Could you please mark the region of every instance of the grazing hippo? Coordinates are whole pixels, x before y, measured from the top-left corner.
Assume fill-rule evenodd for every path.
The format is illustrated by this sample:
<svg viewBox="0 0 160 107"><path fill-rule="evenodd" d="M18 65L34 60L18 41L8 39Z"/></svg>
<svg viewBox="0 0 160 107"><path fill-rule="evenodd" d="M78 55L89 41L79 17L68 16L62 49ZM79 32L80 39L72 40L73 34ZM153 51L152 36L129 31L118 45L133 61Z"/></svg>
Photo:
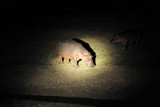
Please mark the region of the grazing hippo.
<svg viewBox="0 0 160 107"><path fill-rule="evenodd" d="M120 43L122 44L122 50L126 50L129 46L134 47L132 46L137 45L137 47L142 39L142 35L143 37L142 31L137 29L131 29L133 30L128 30L124 32L120 33L114 35L111 41L111 43L115 44Z"/></svg>
<svg viewBox="0 0 160 107"><path fill-rule="evenodd" d="M81 59L83 60L81 61L84 61L88 67L93 67L96 65L93 62L91 53L86 50L82 45L82 44L77 42L74 40L70 39L66 39L66 40L59 42L56 49L58 55L60 59L61 63L63 63L63 58L68 60L68 62L69 64L71 59L72 59L74 63L74 67L78 67L77 61Z"/></svg>

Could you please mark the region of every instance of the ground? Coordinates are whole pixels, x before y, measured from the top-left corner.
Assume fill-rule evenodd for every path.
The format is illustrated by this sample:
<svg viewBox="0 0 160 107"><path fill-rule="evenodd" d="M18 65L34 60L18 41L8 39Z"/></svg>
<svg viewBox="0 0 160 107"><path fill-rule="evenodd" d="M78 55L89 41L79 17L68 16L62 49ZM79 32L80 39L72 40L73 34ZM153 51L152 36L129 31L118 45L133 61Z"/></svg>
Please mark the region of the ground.
<svg viewBox="0 0 160 107"><path fill-rule="evenodd" d="M59 20L62 23L54 24L53 28L51 23L49 28L40 30L38 27L33 30L28 30L24 31L23 39L8 39L7 44L9 45L4 44L1 46L3 51L2 52L1 62L2 62L2 71L0 76L1 80L0 85L2 91L1 91L4 95L10 93L14 95L16 100L17 99L16 95L47 96L57 96L68 99L71 98L80 98L79 100L86 99L84 98L102 100L100 99L122 101L120 100L139 101L157 101L159 97L158 66L157 61L156 63L157 55L156 49L157 43L153 41L156 39L157 33L152 30L154 28L146 27L146 22L150 23L147 19L143 20L135 17L134 20L130 19L123 19L125 15L121 17L116 17L120 14L112 14L105 17L101 16L97 17L88 16L87 18L83 17L67 17L61 21ZM71 60L71 64L66 64L68 63L61 64L58 57L55 52L55 47L57 42L64 38L77 38L89 44L89 45L97 55L95 60L96 66L92 68L87 68L83 60L79 62L79 68L74 68ZM125 51L121 49L121 45L119 44L114 45L110 43L111 38L115 33L123 31L130 28L138 28L142 29L144 33L144 37L142 43L137 47L132 47ZM14 100L13 105L21 104L23 97L17 104ZM27 106L34 106L33 101L30 101L31 105L26 103ZM41 107L43 102L38 102L37 106ZM63 101L60 103L54 103L54 105L59 104L63 107ZM67 106L78 106L69 104L71 105L64 105ZM134 16L132 13L129 17ZM153 38L149 35L156 36Z"/></svg>

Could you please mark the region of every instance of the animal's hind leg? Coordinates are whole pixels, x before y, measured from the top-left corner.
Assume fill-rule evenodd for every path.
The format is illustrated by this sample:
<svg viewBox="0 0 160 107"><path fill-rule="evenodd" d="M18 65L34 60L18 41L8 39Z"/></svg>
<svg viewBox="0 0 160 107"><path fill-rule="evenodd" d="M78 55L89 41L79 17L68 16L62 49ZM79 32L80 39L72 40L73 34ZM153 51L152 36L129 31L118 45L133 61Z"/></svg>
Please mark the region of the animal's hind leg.
<svg viewBox="0 0 160 107"><path fill-rule="evenodd" d="M60 62L63 63L63 57L61 56L59 56Z"/></svg>
<svg viewBox="0 0 160 107"><path fill-rule="evenodd" d="M78 68L79 67L77 63L77 59L73 59L75 69L76 68Z"/></svg>
<svg viewBox="0 0 160 107"><path fill-rule="evenodd" d="M130 43L130 47L134 47L136 44L135 40L134 42L132 42Z"/></svg>
<svg viewBox="0 0 160 107"><path fill-rule="evenodd" d="M66 59L68 64L70 64L70 59Z"/></svg>
<svg viewBox="0 0 160 107"><path fill-rule="evenodd" d="M122 44L122 50L126 50L127 48L127 41L124 41Z"/></svg>

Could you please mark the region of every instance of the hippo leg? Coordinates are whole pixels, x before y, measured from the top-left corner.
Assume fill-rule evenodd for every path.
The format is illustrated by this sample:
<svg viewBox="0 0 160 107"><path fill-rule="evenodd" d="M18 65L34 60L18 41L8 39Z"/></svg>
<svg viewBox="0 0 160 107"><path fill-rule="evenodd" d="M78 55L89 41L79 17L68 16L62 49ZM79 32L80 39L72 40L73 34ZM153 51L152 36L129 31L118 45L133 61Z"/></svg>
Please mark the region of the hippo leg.
<svg viewBox="0 0 160 107"><path fill-rule="evenodd" d="M63 63L63 59L62 56L59 56L60 62Z"/></svg>
<svg viewBox="0 0 160 107"><path fill-rule="evenodd" d="M77 59L73 59L75 69L76 68L80 67L77 65Z"/></svg>
<svg viewBox="0 0 160 107"><path fill-rule="evenodd" d="M70 64L70 59L66 59L68 64Z"/></svg>
<svg viewBox="0 0 160 107"><path fill-rule="evenodd" d="M122 50L126 50L127 46L127 41L123 41L122 46Z"/></svg>

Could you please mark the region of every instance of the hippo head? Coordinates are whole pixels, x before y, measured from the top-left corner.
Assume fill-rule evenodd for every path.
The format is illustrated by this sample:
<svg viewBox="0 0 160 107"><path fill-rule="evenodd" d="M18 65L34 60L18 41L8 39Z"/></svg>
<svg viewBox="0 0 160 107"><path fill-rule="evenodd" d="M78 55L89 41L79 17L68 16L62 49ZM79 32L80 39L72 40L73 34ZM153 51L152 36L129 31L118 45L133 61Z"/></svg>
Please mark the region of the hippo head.
<svg viewBox="0 0 160 107"><path fill-rule="evenodd" d="M87 64L85 65L89 67L94 67L95 65L93 62L93 58L92 60L93 56L88 52L84 52L84 56L82 60L85 60L83 61Z"/></svg>
<svg viewBox="0 0 160 107"><path fill-rule="evenodd" d="M119 43L120 36L117 34L115 34L110 42L113 44Z"/></svg>

